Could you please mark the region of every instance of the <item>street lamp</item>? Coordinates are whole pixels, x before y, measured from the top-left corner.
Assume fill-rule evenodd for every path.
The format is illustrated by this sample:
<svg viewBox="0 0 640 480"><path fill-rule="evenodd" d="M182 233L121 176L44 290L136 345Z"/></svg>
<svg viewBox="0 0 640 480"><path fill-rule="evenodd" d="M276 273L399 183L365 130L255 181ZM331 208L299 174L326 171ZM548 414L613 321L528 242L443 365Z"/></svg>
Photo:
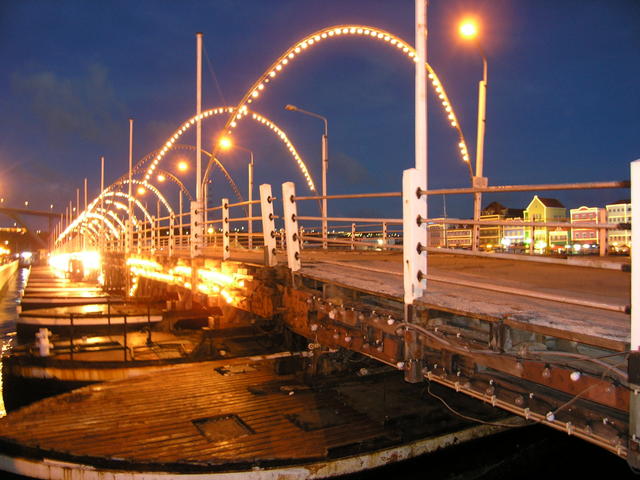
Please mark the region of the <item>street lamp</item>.
<svg viewBox="0 0 640 480"><path fill-rule="evenodd" d="M480 43L477 39L478 31L477 23L471 20L465 20L460 24L459 33L463 38L474 42L481 56L483 64L483 75L482 79L479 83L478 106L476 160L475 175L473 179L473 187L476 188L486 187L488 183L486 177L483 177L483 161L484 141L486 121L486 100L487 78L487 60L483 49ZM482 197L482 195L479 191L474 194L474 221L478 221L480 217ZM479 242L479 225L475 223L473 229L474 233L472 241L472 250L477 251Z"/></svg>
<svg viewBox="0 0 640 480"><path fill-rule="evenodd" d="M296 111L323 120L324 124L324 132L322 138L322 231L323 249L327 249L328 246L327 241L327 182L328 157L328 121L324 116L301 109L288 103L284 108L289 111Z"/></svg>
<svg viewBox="0 0 640 480"><path fill-rule="evenodd" d="M178 170L182 172L186 172L188 170L189 166L188 162L184 161L180 161L177 165Z"/></svg>
<svg viewBox="0 0 640 480"><path fill-rule="evenodd" d="M248 152L250 155L250 159L248 167L248 218L249 216L248 225L248 247L251 251L253 247L252 236L253 231L252 224L253 223L252 216L253 186L253 179L254 157L253 151L244 147L238 145L234 145L229 137L223 137L218 141L219 145L222 150L229 150L232 148L236 148Z"/></svg>

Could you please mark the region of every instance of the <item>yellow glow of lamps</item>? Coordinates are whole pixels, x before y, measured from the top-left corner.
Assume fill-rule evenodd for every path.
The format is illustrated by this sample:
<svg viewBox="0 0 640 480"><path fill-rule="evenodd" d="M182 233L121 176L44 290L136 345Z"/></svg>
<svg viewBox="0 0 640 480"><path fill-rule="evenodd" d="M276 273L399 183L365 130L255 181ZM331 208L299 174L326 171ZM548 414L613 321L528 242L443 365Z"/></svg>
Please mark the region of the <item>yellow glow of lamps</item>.
<svg viewBox="0 0 640 480"><path fill-rule="evenodd" d="M219 146L224 150L229 150L233 145L231 139L228 137L222 137L219 141Z"/></svg>
<svg viewBox="0 0 640 480"><path fill-rule="evenodd" d="M157 180L160 182L164 182L166 179L166 177L164 175L160 174L157 176Z"/></svg>
<svg viewBox="0 0 640 480"><path fill-rule="evenodd" d="M187 162L185 161L180 161L177 166L179 171L180 171L184 172L188 170L189 166Z"/></svg>
<svg viewBox="0 0 640 480"><path fill-rule="evenodd" d="M459 31L460 35L464 38L471 39L476 37L478 33L478 28L477 24L473 21L469 20L465 20L460 24Z"/></svg>
<svg viewBox="0 0 640 480"><path fill-rule="evenodd" d="M144 187L140 186L137 188L137 192L140 196L141 195L145 194L146 191Z"/></svg>

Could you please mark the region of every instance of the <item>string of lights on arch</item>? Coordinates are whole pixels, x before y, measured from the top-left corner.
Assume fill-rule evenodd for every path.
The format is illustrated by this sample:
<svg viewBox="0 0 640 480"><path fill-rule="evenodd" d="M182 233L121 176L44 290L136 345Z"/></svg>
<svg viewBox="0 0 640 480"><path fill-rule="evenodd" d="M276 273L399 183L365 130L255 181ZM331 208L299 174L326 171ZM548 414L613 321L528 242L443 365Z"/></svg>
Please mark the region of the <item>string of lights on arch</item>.
<svg viewBox="0 0 640 480"><path fill-rule="evenodd" d="M345 36L355 36L374 39L393 46L399 51L414 62L419 61L415 49L406 42L394 34L378 28L362 25L339 25L322 29L308 35L287 50L255 81L242 98L227 121L223 130L228 136L237 125L237 122L246 116L246 107L255 101L262 95L268 84L284 71L300 55L314 46L326 40L338 38ZM473 178L473 172L465 139L455 112L442 83L431 66L425 61L429 79L440 101L450 126L456 130L458 137L458 146L461 159L468 167L470 178ZM212 164L208 164L203 177L205 182ZM199 119L197 115L192 118L194 123ZM213 153L217 153L217 148Z"/></svg>
<svg viewBox="0 0 640 480"><path fill-rule="evenodd" d="M159 163L168 152L176 147L178 139L192 126L199 120L203 120L215 115L228 114L232 114L236 111L236 107L219 107L204 111L200 115L193 116L183 123L165 143L163 147L155 152L155 157L145 173L144 177L146 181L150 180ZM292 157L296 162L307 183L310 190L316 192L315 184L309 171L307 166L300 156L297 150L284 131L276 124L265 116L250 110L244 105L240 110L240 118L247 116L270 130L282 141ZM145 162L150 160L150 155L143 159ZM229 173L225 173L228 179L230 179ZM214 158L213 154L209 154L210 158Z"/></svg>

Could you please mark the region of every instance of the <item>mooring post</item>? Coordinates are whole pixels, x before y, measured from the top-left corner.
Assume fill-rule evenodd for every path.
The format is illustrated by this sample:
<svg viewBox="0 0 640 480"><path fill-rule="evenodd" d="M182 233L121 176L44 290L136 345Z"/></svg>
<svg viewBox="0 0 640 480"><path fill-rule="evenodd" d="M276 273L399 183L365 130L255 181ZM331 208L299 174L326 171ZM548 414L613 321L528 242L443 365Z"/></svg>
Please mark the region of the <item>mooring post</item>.
<svg viewBox="0 0 640 480"><path fill-rule="evenodd" d="M640 196L640 159L631 162L631 204L637 207L632 209L631 223L631 332L630 353L628 359L628 379L630 384L629 421L629 445L627 459L629 465L636 469L640 468L640 262L634 250L640 246ZM639 305L634 305L637 298Z"/></svg>
<svg viewBox="0 0 640 480"><path fill-rule="evenodd" d="M288 263L288 267L293 271L297 271L301 268L299 244L297 214L297 208L295 200L295 186L293 182L287 182L282 184L282 191L283 195L282 200L284 213L287 257Z"/></svg>
<svg viewBox="0 0 640 480"><path fill-rule="evenodd" d="M270 184L262 184L260 187L260 199L261 205L262 227L264 240L265 256L265 265L271 267L277 265L276 248L276 239L274 215L272 189Z"/></svg>
<svg viewBox="0 0 640 480"><path fill-rule="evenodd" d="M223 197L221 205L222 219L223 241L223 260L228 259L230 255L229 234L229 212L228 199Z"/></svg>

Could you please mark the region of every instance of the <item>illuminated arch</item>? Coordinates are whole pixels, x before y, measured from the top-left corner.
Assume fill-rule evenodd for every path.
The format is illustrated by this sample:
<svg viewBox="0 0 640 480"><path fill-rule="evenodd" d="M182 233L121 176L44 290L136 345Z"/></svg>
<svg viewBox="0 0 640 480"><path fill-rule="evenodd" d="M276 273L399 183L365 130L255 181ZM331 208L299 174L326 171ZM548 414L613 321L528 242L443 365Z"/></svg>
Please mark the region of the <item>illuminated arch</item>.
<svg viewBox="0 0 640 480"><path fill-rule="evenodd" d="M243 202L244 200L242 195L237 185L229 173L221 162L216 157L212 157L212 153L202 149L202 153L209 156L223 173L239 202ZM196 146L184 144L174 144L166 151L173 150L183 150L196 151ZM142 165L148 161L161 150L157 150L147 155L142 159L141 159L133 170L135 171L140 169ZM188 191L185 186L183 191L189 192ZM188 197L192 198L191 194L189 193Z"/></svg>
<svg viewBox="0 0 640 480"><path fill-rule="evenodd" d="M248 112L247 104L250 104L260 96L268 84L278 75L300 54L317 44L329 39L345 36L358 36L375 39L394 46L402 53L415 62L420 61L417 57L415 49L400 38L382 29L361 25L339 25L322 29L308 35L284 52L254 83L247 91L228 119L223 129L227 134L231 134L231 130L237 126L237 121L242 119ZM442 83L431 66L426 61L425 63L429 78L441 102L450 124L457 132L459 140L458 146L462 160L467 164L471 178L474 177L464 136L453 108ZM187 128L195 123L198 119L197 115L187 121L183 127ZM207 180L211 165L210 161L203 175L203 181ZM155 163L147 170L152 172ZM212 152L216 155L218 147Z"/></svg>
<svg viewBox="0 0 640 480"><path fill-rule="evenodd" d="M136 180L138 179L132 179L132 184L140 185L150 190L163 204L169 213L172 215L175 213L170 205L166 199L156 187L150 183L146 181ZM127 179L120 182L112 184L107 190L111 190L119 185L129 185L129 180Z"/></svg>
<svg viewBox="0 0 640 480"><path fill-rule="evenodd" d="M106 216L108 216L114 220L118 225L120 229L120 231L125 231L126 227L124 223L117 215L114 211L106 209L98 208L96 208L95 211Z"/></svg>
<svg viewBox="0 0 640 480"><path fill-rule="evenodd" d="M105 216L95 212L84 211L72 222L67 227L63 232L59 234L58 239L57 237L56 242L60 242L66 237L79 230L85 223L89 218L96 218L105 223L107 226L116 237L118 236L118 232L114 225L108 220Z"/></svg>
<svg viewBox="0 0 640 480"><path fill-rule="evenodd" d="M104 203L109 206L113 205L116 209L117 210L122 210L126 216L128 213L128 205L124 204L125 203L115 201L110 199L105 199ZM132 224L137 227L137 219L134 212L134 214L132 220ZM126 225L125 227L124 222L121 221L124 228L125 231L126 229ZM114 216L115 214L117 219L118 218L116 214L114 212Z"/></svg>
<svg viewBox="0 0 640 480"><path fill-rule="evenodd" d="M309 171L305 163L300 156L297 150L284 131L276 124L266 117L256 112L250 111L246 108L242 111L251 114L250 118L271 131L280 139L296 162L304 177L310 190L315 191L315 184ZM135 171L140 167L142 163L145 163L155 156L151 165L147 170L144 176L145 180L149 180L157 165L167 153L167 152L176 147L175 142L195 123L197 116L191 118L184 123L165 144L164 147L149 154L136 164ZM227 114L231 114L235 111L236 107L220 107L207 110L201 113L200 118L205 119L213 115ZM210 152L202 151L210 157L210 161L215 161L220 168L225 172L228 180L235 185L231 178L217 158Z"/></svg>
<svg viewBox="0 0 640 480"><path fill-rule="evenodd" d="M132 196L132 201L142 212L147 222L153 225L153 218L148 211L140 201L136 198ZM104 193L104 197L115 197L127 199L127 203L129 198L128 193L117 191L109 191Z"/></svg>
<svg viewBox="0 0 640 480"><path fill-rule="evenodd" d="M184 184L176 176L169 172L165 170L159 169L157 172L158 176L163 175L179 187L180 191L185 194L185 195L190 202L194 200L191 194Z"/></svg>

